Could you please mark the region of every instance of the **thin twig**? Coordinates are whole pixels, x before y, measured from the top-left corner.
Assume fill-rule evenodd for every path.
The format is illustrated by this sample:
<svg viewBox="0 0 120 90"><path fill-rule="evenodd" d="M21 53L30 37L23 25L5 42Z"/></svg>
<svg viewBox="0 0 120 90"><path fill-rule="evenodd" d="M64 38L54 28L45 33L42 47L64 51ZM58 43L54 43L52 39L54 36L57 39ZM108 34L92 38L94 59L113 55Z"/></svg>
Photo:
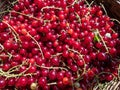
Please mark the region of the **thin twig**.
<svg viewBox="0 0 120 90"><path fill-rule="evenodd" d="M28 33L28 37L29 35L32 40L33 38L33 40L37 45L41 53L43 60L44 58L44 57L41 47L34 37L32 36Z"/></svg>
<svg viewBox="0 0 120 90"><path fill-rule="evenodd" d="M98 29L97 28L97 32L105 48L107 52L108 54L109 52L109 50L105 42Z"/></svg>
<svg viewBox="0 0 120 90"><path fill-rule="evenodd" d="M1 21L4 23L14 32L16 36L15 35L15 39L17 38L19 39L15 40L21 42L20 38L18 34L14 28L8 23L5 21Z"/></svg>
<svg viewBox="0 0 120 90"><path fill-rule="evenodd" d="M42 19L39 19L31 15L22 13L21 12L13 11L14 12L21 15L31 18L35 19L36 20L40 21Z"/></svg>
<svg viewBox="0 0 120 90"><path fill-rule="evenodd" d="M66 7L70 7L73 6L76 2L77 4L78 0L74 0L74 2L68 6Z"/></svg>
<svg viewBox="0 0 120 90"><path fill-rule="evenodd" d="M14 56L10 53L8 51L7 53L9 57L9 60Z"/></svg>
<svg viewBox="0 0 120 90"><path fill-rule="evenodd" d="M115 21L120 24L120 21L116 19L112 18L110 19L113 21Z"/></svg>
<svg viewBox="0 0 120 90"><path fill-rule="evenodd" d="M91 7L87 0L85 0L85 1L89 8Z"/></svg>
<svg viewBox="0 0 120 90"><path fill-rule="evenodd" d="M0 14L8 13L10 11L2 11L4 12L0 12Z"/></svg>
<svg viewBox="0 0 120 90"><path fill-rule="evenodd" d="M49 86L52 85L56 85L57 83L58 82L54 82L46 84Z"/></svg>
<svg viewBox="0 0 120 90"><path fill-rule="evenodd" d="M97 76L104 74L111 74L115 79L115 75L113 73L109 72L100 72Z"/></svg>
<svg viewBox="0 0 120 90"><path fill-rule="evenodd" d="M101 2L100 4L104 11L107 16L108 16L107 12L103 4Z"/></svg>
<svg viewBox="0 0 120 90"><path fill-rule="evenodd" d="M62 55L62 53L58 53L56 54L50 56L52 57L56 57Z"/></svg>
<svg viewBox="0 0 120 90"><path fill-rule="evenodd" d="M96 1L94 0L89 4L91 8L91 5Z"/></svg>
<svg viewBox="0 0 120 90"><path fill-rule="evenodd" d="M61 67L46 67L42 65L43 66L40 66L36 64L37 67L48 69L59 69L69 71L65 68Z"/></svg>
<svg viewBox="0 0 120 90"><path fill-rule="evenodd" d="M0 70L0 74L1 76L5 76L6 78L19 77L23 75L23 74L26 75L31 75L29 74L24 74L30 69L31 65L31 63L28 68L24 71L19 74L10 74L10 72L6 71L8 72L4 72L1 68Z"/></svg>
<svg viewBox="0 0 120 90"><path fill-rule="evenodd" d="M42 8L41 11L43 12L44 9L55 9L62 10L62 8L60 8L53 6L46 6Z"/></svg>
<svg viewBox="0 0 120 90"><path fill-rule="evenodd" d="M11 70L22 67L26 62L24 62L20 65L17 65L9 69L8 72L11 72Z"/></svg>
<svg viewBox="0 0 120 90"><path fill-rule="evenodd" d="M84 62L84 66L83 71L80 77L76 78L79 79L80 79L82 75L84 75L86 72L86 64L82 54L79 52L73 49L68 48L68 50L78 54L83 61Z"/></svg>
<svg viewBox="0 0 120 90"><path fill-rule="evenodd" d="M4 49L4 47L1 43L0 46L2 50L0 51L1 53Z"/></svg>
<svg viewBox="0 0 120 90"><path fill-rule="evenodd" d="M81 24L81 20L80 17L77 12L75 12L76 16L76 18L77 18L79 23Z"/></svg>

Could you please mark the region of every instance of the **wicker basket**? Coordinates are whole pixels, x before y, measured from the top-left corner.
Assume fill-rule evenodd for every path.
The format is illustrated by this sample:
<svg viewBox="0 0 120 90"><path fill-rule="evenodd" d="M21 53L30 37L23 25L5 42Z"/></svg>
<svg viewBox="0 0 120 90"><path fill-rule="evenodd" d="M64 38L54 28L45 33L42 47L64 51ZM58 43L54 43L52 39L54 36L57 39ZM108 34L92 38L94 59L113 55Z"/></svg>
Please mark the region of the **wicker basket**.
<svg viewBox="0 0 120 90"><path fill-rule="evenodd" d="M115 18L120 21L120 0L95 0L93 1L97 4L103 4L109 16ZM94 0L88 0L90 2Z"/></svg>
<svg viewBox="0 0 120 90"><path fill-rule="evenodd" d="M6 10L11 8L13 5L11 4L15 4L13 2L17 0L0 0L0 20L2 20L2 18L5 14L4 11L6 11Z"/></svg>
<svg viewBox="0 0 120 90"><path fill-rule="evenodd" d="M120 37L120 0L87 0L85 0L90 2L88 3L95 2L93 3L101 6L102 6L102 7L107 15L112 18L114 18L115 22L114 20L115 24L116 25L112 28L119 34ZM116 20L117 20L117 21L116 22Z"/></svg>

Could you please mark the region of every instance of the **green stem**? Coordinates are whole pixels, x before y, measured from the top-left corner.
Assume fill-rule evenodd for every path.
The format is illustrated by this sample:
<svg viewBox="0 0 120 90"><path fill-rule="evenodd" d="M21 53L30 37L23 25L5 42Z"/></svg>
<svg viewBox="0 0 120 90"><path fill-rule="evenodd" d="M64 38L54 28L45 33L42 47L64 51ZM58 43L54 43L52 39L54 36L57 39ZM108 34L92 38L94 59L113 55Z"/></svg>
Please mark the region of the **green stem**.
<svg viewBox="0 0 120 90"><path fill-rule="evenodd" d="M97 28L97 32L105 48L107 52L108 54L109 52L109 50L105 42L98 29Z"/></svg>

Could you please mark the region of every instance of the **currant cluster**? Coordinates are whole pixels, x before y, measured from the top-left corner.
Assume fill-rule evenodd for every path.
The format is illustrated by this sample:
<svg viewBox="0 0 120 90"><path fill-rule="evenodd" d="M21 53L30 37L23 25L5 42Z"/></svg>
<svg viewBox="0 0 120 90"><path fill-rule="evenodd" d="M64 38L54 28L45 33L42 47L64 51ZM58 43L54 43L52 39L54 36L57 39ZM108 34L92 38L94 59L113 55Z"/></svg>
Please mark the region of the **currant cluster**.
<svg viewBox="0 0 120 90"><path fill-rule="evenodd" d="M0 89L11 90L15 88L19 90L61 90L59 89L67 90L65 89L74 90L88 90L93 88L96 83L110 81L118 76L118 69L120 61L119 62L120 48L120 41L118 37L119 35L112 28L114 25L113 21L111 21L111 18L103 14L102 7L90 4L85 0L18 0L11 10L7 10L8 14L4 16L2 21L0 23Z"/></svg>

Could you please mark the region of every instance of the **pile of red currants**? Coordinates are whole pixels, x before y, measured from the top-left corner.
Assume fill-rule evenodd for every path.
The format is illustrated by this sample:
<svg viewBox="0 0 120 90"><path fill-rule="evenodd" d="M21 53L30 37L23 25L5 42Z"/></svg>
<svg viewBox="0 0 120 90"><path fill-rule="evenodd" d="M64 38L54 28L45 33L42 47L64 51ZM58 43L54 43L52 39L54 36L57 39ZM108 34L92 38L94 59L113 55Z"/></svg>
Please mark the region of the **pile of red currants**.
<svg viewBox="0 0 120 90"><path fill-rule="evenodd" d="M108 82L118 77L118 70L120 62L120 44L119 35L111 28L114 27L114 23L111 18L104 14L103 9L99 6L90 4L85 0L18 0L11 10L4 11L9 13L3 17L3 19L0 23L0 90L13 90L13 88L19 90L68 90L91 90L96 84L101 83Z"/></svg>

